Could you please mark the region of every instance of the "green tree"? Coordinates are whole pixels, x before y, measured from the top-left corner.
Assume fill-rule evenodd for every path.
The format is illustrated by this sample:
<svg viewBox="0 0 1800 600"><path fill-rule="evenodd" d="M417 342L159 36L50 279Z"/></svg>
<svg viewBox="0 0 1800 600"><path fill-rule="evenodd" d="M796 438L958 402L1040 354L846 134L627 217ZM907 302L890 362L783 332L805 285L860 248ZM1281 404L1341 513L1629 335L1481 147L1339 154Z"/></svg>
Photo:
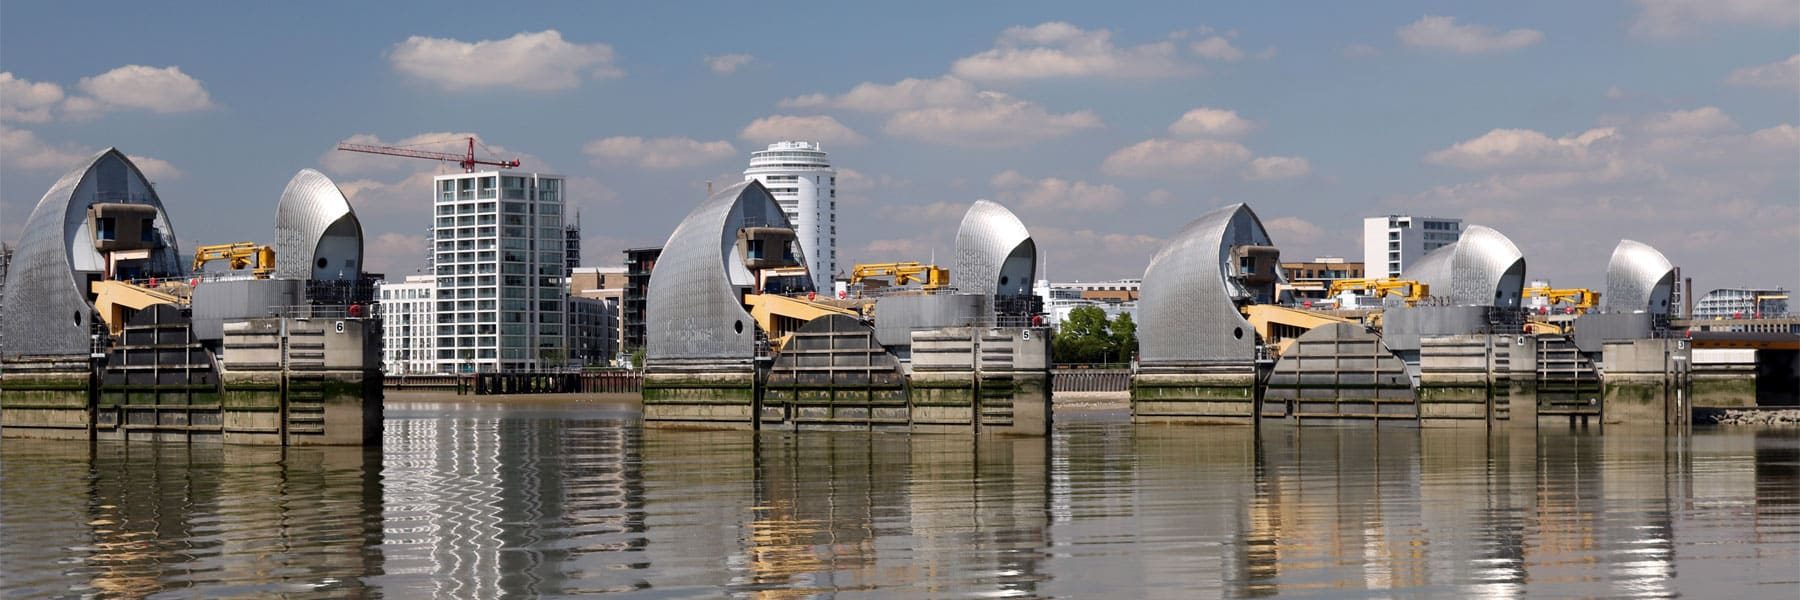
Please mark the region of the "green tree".
<svg viewBox="0 0 1800 600"><path fill-rule="evenodd" d="M1094 306L1082 306L1072 310L1069 315L1060 325L1052 343L1052 359L1058 363L1084 363L1103 362L1116 353L1113 337L1109 330L1109 323L1103 310Z"/></svg>
<svg viewBox="0 0 1800 600"><path fill-rule="evenodd" d="M1130 313L1122 313L1113 319L1110 326L1111 332L1111 341L1113 345L1113 354L1116 358L1111 362L1125 363L1130 361L1138 346L1135 321Z"/></svg>

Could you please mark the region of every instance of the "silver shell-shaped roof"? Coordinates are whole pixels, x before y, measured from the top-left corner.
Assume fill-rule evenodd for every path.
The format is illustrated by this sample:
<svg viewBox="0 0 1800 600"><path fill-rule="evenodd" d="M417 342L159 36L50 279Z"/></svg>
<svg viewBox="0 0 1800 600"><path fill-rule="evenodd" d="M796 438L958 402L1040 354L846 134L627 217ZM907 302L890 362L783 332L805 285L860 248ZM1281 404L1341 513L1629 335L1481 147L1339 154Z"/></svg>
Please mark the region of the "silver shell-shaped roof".
<svg viewBox="0 0 1800 600"><path fill-rule="evenodd" d="M736 233L747 224L762 226L791 227L778 204L759 181L749 180L719 190L684 218L667 240L653 270L646 293L646 360L653 361L671 359L750 359L754 357L756 323L743 307L739 290L755 285L754 279L736 252Z"/></svg>
<svg viewBox="0 0 1800 600"><path fill-rule="evenodd" d="M1140 288L1137 317L1141 363L1236 362L1254 360L1255 336L1253 328L1239 311L1237 301L1250 297L1250 293L1228 277L1231 247L1241 245L1274 245L1257 216L1245 204L1235 204L1211 212L1191 222L1157 252L1146 269Z"/></svg>
<svg viewBox="0 0 1800 600"><path fill-rule="evenodd" d="M1024 224L1009 210L1000 204L984 199L975 202L963 216L956 238L956 253L951 282L962 293L985 295L1023 295L1031 291L1036 272L1037 258L1035 244Z"/></svg>
<svg viewBox="0 0 1800 600"><path fill-rule="evenodd" d="M44 195L28 217L8 271L0 327L4 327L5 347L0 349L6 355L88 353L91 342L89 337L93 310L87 299L86 276L104 272L104 259L94 248L93 234L87 227L88 206L101 202L143 204L156 207L157 248L153 249L146 267L152 273L178 276L185 273L174 231L168 215L147 177L120 150L109 148L98 153L58 180Z"/></svg>
<svg viewBox="0 0 1800 600"><path fill-rule="evenodd" d="M302 169L290 180L283 192L277 208L275 244L276 256L275 278L283 279L358 279L363 261L363 232L355 212L341 191L327 176L313 169Z"/></svg>
<svg viewBox="0 0 1800 600"><path fill-rule="evenodd" d="M1461 306L1485 306L1518 307L1524 285L1525 263L1522 254L1509 238L1497 231L1481 225L1471 225L1464 230L1457 242L1432 251L1411 264L1401 274L1402 279L1418 280L1429 285L1433 297L1449 299L1450 304Z"/></svg>
<svg viewBox="0 0 1800 600"><path fill-rule="evenodd" d="M1607 270L1607 287L1601 298L1601 311L1608 313L1627 313L1646 312L1656 314L1669 313L1669 303L1674 283L1674 266L1660 251L1646 244L1631 240L1621 240L1612 253Z"/></svg>

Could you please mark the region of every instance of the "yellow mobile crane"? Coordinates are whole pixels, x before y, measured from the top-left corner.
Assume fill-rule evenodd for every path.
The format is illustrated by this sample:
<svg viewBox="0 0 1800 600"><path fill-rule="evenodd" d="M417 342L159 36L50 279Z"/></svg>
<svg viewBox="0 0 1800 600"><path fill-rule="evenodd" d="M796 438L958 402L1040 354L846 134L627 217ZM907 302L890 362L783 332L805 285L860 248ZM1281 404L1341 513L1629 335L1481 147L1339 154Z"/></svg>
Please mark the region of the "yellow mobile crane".
<svg viewBox="0 0 1800 600"><path fill-rule="evenodd" d="M907 262L855 264L850 277L850 284L857 284L868 278L883 277L892 277L895 285L903 285L916 282L921 284L921 289L928 291L936 291L950 284L950 270L933 265L925 265L915 261Z"/></svg>
<svg viewBox="0 0 1800 600"><path fill-rule="evenodd" d="M275 268L275 252L272 247L251 242L233 243L201 246L197 248L191 271L200 271L206 263L221 260L228 261L231 269L242 269L250 266L254 259L255 268L252 273L255 279L268 279Z"/></svg>
<svg viewBox="0 0 1800 600"><path fill-rule="evenodd" d="M1327 297L1334 297L1346 291L1369 291L1376 299L1392 295L1398 296L1410 307L1429 296L1429 284L1414 280L1375 278L1361 278L1359 279L1340 279L1332 281L1327 293Z"/></svg>
<svg viewBox="0 0 1800 600"><path fill-rule="evenodd" d="M1577 288L1556 289L1545 286L1525 287L1524 294L1527 298L1534 297L1545 297L1552 306L1559 304L1569 304L1578 314L1582 314L1598 306L1600 293L1591 289Z"/></svg>

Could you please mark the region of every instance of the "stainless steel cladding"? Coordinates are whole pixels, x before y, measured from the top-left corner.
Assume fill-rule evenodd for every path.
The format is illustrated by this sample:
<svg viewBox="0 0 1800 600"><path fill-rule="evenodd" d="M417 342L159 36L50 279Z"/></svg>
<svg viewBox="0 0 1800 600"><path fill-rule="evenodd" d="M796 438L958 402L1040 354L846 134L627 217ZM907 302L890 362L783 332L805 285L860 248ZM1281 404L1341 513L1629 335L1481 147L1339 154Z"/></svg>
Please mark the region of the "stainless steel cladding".
<svg viewBox="0 0 1800 600"><path fill-rule="evenodd" d="M1427 254L1406 268L1400 278L1422 281L1429 286L1434 297L1447 298L1450 304L1458 306L1491 306L1517 308L1524 285L1526 264L1520 251L1505 235L1485 226L1472 225L1465 229L1456 243L1442 247Z"/></svg>
<svg viewBox="0 0 1800 600"><path fill-rule="evenodd" d="M3 324L6 355L88 353L94 308L87 301L89 279L108 277L177 277L185 274L175 233L167 213L150 181L121 151L111 148L101 151L56 182L42 198L28 218L7 274ZM134 252L131 258L113 261L114 273L108 273L108 262L95 243L112 237L108 231L95 232L87 222L89 207L102 203L147 205L156 208L150 228L138 227L146 251Z"/></svg>
<svg viewBox="0 0 1800 600"><path fill-rule="evenodd" d="M1159 250L1147 268L1141 284L1137 317L1141 363L1246 362L1254 360L1255 331L1239 310L1239 303L1259 300L1254 292L1235 280L1231 259L1233 247L1267 247L1274 246L1258 217L1244 204L1236 204L1216 210L1193 221Z"/></svg>
<svg viewBox="0 0 1800 600"><path fill-rule="evenodd" d="M956 236L956 255L950 283L962 293L986 295L1021 296L1031 292L1036 273L1037 255L1034 242L1024 224L1010 211L1000 204L986 200L977 200L965 214Z"/></svg>
<svg viewBox="0 0 1800 600"><path fill-rule="evenodd" d="M1651 246L1631 240L1621 240L1612 253L1607 270L1606 288L1601 298L1601 313L1636 313L1667 314L1674 282L1674 267L1663 254Z"/></svg>
<svg viewBox="0 0 1800 600"><path fill-rule="evenodd" d="M275 277L281 279L358 280L363 262L363 233L354 211L338 187L326 176L316 170L304 169L297 173L286 186L277 208L275 249L276 253Z"/></svg>
<svg viewBox="0 0 1800 600"><path fill-rule="evenodd" d="M759 181L747 180L717 192L686 216L669 237L651 275L646 294L646 356L647 360L724 358L747 360L754 356L756 324L740 301L740 294L754 286L754 279L736 250L737 231L746 226L791 227L778 205Z"/></svg>

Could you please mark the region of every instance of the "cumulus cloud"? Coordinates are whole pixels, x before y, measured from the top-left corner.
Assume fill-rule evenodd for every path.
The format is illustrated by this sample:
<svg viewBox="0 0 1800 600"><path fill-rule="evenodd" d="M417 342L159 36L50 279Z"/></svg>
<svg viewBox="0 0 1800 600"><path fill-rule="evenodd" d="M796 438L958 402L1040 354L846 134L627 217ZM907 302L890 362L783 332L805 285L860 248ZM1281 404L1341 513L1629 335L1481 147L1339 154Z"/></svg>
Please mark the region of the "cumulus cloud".
<svg viewBox="0 0 1800 600"><path fill-rule="evenodd" d="M1120 47L1114 44L1111 32L1103 29L1085 30L1066 22L1048 22L1033 26L1017 26L1006 29L999 36L993 48L955 61L950 71L957 76L974 80L1011 81L1056 78L1081 78L1088 77L1134 79L1173 77L1197 72L1196 67L1181 62L1176 44L1169 40L1129 47Z"/></svg>
<svg viewBox="0 0 1800 600"><path fill-rule="evenodd" d="M900 112L892 116L884 126L884 131L893 136L922 142L963 147L989 148L1012 147L1061 137L1083 130L1101 126L1101 120L1094 112L1085 110L1068 113L1052 113L1040 105L996 92L980 92L974 104L967 106L936 106Z"/></svg>
<svg viewBox="0 0 1800 600"><path fill-rule="evenodd" d="M32 131L0 126L0 165L30 171L39 171L59 174L75 168L94 155L98 150L74 144L52 144L44 142ZM126 155L153 182L177 179L183 176L182 171L167 161L142 155Z"/></svg>
<svg viewBox="0 0 1800 600"><path fill-rule="evenodd" d="M1447 51L1459 54L1477 54L1512 51L1533 45L1543 40L1543 32L1530 29L1516 29L1504 32L1497 32L1489 27L1457 24L1454 17L1440 16L1424 16L1419 20L1398 29L1396 34L1402 43L1415 48Z"/></svg>
<svg viewBox="0 0 1800 600"><path fill-rule="evenodd" d="M1239 116L1236 111L1203 107L1199 107L1186 112L1167 129L1176 136L1195 137L1238 138L1255 129L1256 124Z"/></svg>
<svg viewBox="0 0 1800 600"><path fill-rule="evenodd" d="M554 29L533 33L520 33L506 39L469 42L453 39L413 36L395 45L388 53L389 64L397 71L410 77L453 91L486 88L507 88L538 92L565 90L577 87L586 79L618 78L624 72L614 64L614 51L610 45L602 43L569 43Z"/></svg>
<svg viewBox="0 0 1800 600"><path fill-rule="evenodd" d="M1731 72L1725 82L1735 85L1765 87L1793 91L1800 90L1800 54L1795 54L1787 59L1764 65L1740 68Z"/></svg>
<svg viewBox="0 0 1800 600"><path fill-rule="evenodd" d="M799 140L814 141L827 144L859 145L868 141L865 137L844 125L833 117L821 115L813 116L772 115L754 120L740 132L740 138L750 142L763 143L785 140Z"/></svg>
<svg viewBox="0 0 1800 600"><path fill-rule="evenodd" d="M1031 179L1014 170L1006 170L990 178L990 185L997 191L998 197L1003 204L1025 210L1054 213L1115 211L1126 205L1126 193L1114 185L1098 185L1080 181L1071 181L1054 177Z"/></svg>
<svg viewBox="0 0 1800 600"><path fill-rule="evenodd" d="M1617 140L1618 134L1616 128L1595 128L1576 135L1554 138L1537 131L1521 129L1495 129L1475 138L1459 142L1448 148L1431 153L1424 158L1427 163L1473 170L1482 170L1584 164L1588 164L1603 157L1594 151L1597 146Z"/></svg>
<svg viewBox="0 0 1800 600"><path fill-rule="evenodd" d="M1305 176L1310 173L1310 164L1307 159L1299 157L1269 156L1252 159L1243 175L1245 179L1253 181L1271 181L1289 179Z"/></svg>
<svg viewBox="0 0 1800 600"><path fill-rule="evenodd" d="M631 165L653 169L668 169L695 166L735 156L738 151L727 141L701 141L683 137L646 138L634 136L615 136L592 141L584 146L584 152L590 156L596 164Z"/></svg>
<svg viewBox="0 0 1800 600"><path fill-rule="evenodd" d="M52 120L52 110L64 97L63 89L55 83L41 82L33 82L18 78L9 72L0 72L0 121L9 121L35 123L46 122Z"/></svg>
<svg viewBox="0 0 1800 600"><path fill-rule="evenodd" d="M1110 175L1124 177L1172 177L1199 176L1227 171L1245 164L1253 158L1253 153L1242 144L1230 141L1206 139L1182 140L1158 138L1140 142L1114 152L1103 161L1102 170Z"/></svg>
<svg viewBox="0 0 1800 600"><path fill-rule="evenodd" d="M835 97L822 94L813 94L781 100L779 106L790 108L832 108L877 113L889 113L932 106L967 106L976 103L978 91L973 84L952 76L930 79L907 78L892 84L865 82L854 86L849 92Z"/></svg>
<svg viewBox="0 0 1800 600"><path fill-rule="evenodd" d="M1746 133L1719 128L1729 115L1701 117L1702 127L1635 127L1630 135L1616 134L1608 127L1561 138L1530 130L1496 130L1486 135L1492 152L1436 152L1425 159L1483 170L1479 179L1436 186L1419 193L1394 197L1387 202L1393 210L1459 214L1469 220L1502 228L1529 256L1590 257L1582 260L1535 261L1531 265L1533 278L1599 282L1607 253L1619 238L1636 239L1660 248L1676 263L1691 267L1701 287L1764 280L1770 285L1795 283L1792 261L1743 261L1743 256L1791 256L1800 251L1800 207L1792 200L1800 195L1800 173L1793 169L1793 157L1800 154L1800 128L1786 123ZM1626 119L1633 124L1671 123L1666 112ZM1728 272L1729 280L1704 280ZM1680 111L1710 115L1709 111Z"/></svg>
<svg viewBox="0 0 1800 600"><path fill-rule="evenodd" d="M1278 243L1287 244L1302 243L1320 238L1326 233L1323 228L1304 219L1292 216L1284 216L1262 221L1265 229L1270 233L1270 237Z"/></svg>
<svg viewBox="0 0 1800 600"><path fill-rule="evenodd" d="M1190 50L1196 55L1206 59L1224 62L1235 62L1241 60L1245 57L1245 53L1236 47L1225 37L1213 35L1190 44Z"/></svg>
<svg viewBox="0 0 1800 600"><path fill-rule="evenodd" d="M148 110L160 113L170 113L200 110L212 107L210 96L201 83L174 66L159 68L137 65L126 65L95 76L82 78L76 86L102 106Z"/></svg>
<svg viewBox="0 0 1800 600"><path fill-rule="evenodd" d="M749 54L736 53L703 57L705 64L716 74L730 74L747 65L753 61L753 56Z"/></svg>
<svg viewBox="0 0 1800 600"><path fill-rule="evenodd" d="M1701 27L1711 25L1745 25L1775 28L1790 28L1800 25L1800 4L1789 0L1636 0L1639 10L1631 25L1631 33L1652 38L1674 38L1691 33Z"/></svg>
<svg viewBox="0 0 1800 600"><path fill-rule="evenodd" d="M1713 133L1738 129L1737 123L1719 109L1711 106L1685 111L1675 111L1655 114L1645 118L1640 126L1643 131L1657 135L1689 135Z"/></svg>

